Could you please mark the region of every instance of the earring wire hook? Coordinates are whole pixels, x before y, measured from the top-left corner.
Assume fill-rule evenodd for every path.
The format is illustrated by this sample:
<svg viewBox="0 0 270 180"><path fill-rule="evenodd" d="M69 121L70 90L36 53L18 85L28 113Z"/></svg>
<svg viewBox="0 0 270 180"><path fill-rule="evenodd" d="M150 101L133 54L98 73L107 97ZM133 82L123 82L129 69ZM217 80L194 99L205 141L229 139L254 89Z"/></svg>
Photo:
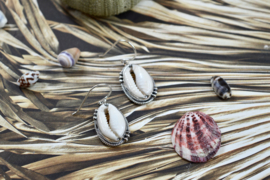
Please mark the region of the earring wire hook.
<svg viewBox="0 0 270 180"><path fill-rule="evenodd" d="M99 104L103 104L106 103L107 98L111 95L112 91L112 87L110 85L106 84L98 84L94 86L88 91L88 93L85 97L77 111L71 114L73 115L77 114L80 110L88 97L91 91L97 87L99 87L106 86L110 88L110 92L100 101L99 100Z"/></svg>
<svg viewBox="0 0 270 180"><path fill-rule="evenodd" d="M117 41L102 55L99 55L99 57L103 57L107 55L109 51L110 52L119 42L125 42L127 43L133 48L134 54L133 58L128 60L123 59L123 63L126 64L128 64L128 61L133 60L135 60L137 55L137 51L133 44L129 41L122 39L121 39Z"/></svg>

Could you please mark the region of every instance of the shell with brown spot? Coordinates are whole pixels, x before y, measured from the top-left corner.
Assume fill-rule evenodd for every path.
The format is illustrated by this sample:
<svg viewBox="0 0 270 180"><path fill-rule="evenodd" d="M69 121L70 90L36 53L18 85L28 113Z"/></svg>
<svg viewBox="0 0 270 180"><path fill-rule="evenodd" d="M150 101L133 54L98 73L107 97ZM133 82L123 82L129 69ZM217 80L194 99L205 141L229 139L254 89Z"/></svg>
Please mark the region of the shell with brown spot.
<svg viewBox="0 0 270 180"><path fill-rule="evenodd" d="M21 87L23 88L27 88L32 86L38 81L40 73L38 72L40 71L31 71L29 72L28 72L24 74L17 80L16 84Z"/></svg>

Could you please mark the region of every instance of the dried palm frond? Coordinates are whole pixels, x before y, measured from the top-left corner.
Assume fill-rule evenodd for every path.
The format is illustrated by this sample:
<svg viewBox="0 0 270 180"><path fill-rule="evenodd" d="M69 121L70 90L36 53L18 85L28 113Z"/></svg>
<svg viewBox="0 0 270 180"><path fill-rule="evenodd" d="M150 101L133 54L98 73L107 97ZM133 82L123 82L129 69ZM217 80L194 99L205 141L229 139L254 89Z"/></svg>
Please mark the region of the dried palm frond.
<svg viewBox="0 0 270 180"><path fill-rule="evenodd" d="M61 4L59 0L41 1L49 7L40 7L40 1L32 0L2 0L3 4L11 23L0 30L0 112L1 164L7 167L10 171L0 171L0 179L92 179L202 179L258 179L269 178L270 128L269 113L270 109L269 74L270 69L269 60L270 33L269 2L262 0L253 1L227 0L143 0L125 16L102 18L91 17ZM222 143L221 148L215 158L204 164L193 164L182 159L173 150L170 134L175 122L188 111L201 111L208 114L214 118L222 132ZM132 137L129 142L117 148L111 148L103 145L96 135L92 118L94 111L98 106L98 101L106 95L107 88L95 89L77 117L70 115L77 109L90 87L100 83L112 84L113 92L108 101L118 107L128 119ZM158 97L150 104L139 106L132 104L125 96L118 81L119 73L123 67L120 60L131 57L132 50L127 44L122 43L103 59L98 57L118 39L129 39L138 51L138 57L130 63L142 65L152 75L159 89ZM210 86L210 77L219 74L231 85L233 93L232 99L224 102L216 97ZM82 51L81 56L76 66L69 69L62 69L56 58L58 52L77 45ZM36 85L28 89L21 89L15 85L16 80L24 73L31 70L40 70L40 80ZM45 18L52 10L55 14L55 19ZM23 163L16 162L12 160L23 158Z"/></svg>

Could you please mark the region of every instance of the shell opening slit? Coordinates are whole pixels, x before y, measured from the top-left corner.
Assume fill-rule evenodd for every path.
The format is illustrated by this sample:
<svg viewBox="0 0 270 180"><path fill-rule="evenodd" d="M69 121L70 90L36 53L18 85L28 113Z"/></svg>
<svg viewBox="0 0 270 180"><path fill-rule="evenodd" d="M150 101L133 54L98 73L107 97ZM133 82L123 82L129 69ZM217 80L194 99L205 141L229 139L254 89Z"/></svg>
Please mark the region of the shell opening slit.
<svg viewBox="0 0 270 180"><path fill-rule="evenodd" d="M137 104L146 104L152 101L156 97L157 93L157 88L153 79L146 70L142 67L138 65L127 65L122 71L119 78L121 83L122 88L125 93L130 100Z"/></svg>
<svg viewBox="0 0 270 180"><path fill-rule="evenodd" d="M124 116L114 105L110 104L102 104L99 108L95 113L94 116L95 121L96 119L95 126L97 134L103 143L110 146L117 146L128 140L129 134L128 122Z"/></svg>

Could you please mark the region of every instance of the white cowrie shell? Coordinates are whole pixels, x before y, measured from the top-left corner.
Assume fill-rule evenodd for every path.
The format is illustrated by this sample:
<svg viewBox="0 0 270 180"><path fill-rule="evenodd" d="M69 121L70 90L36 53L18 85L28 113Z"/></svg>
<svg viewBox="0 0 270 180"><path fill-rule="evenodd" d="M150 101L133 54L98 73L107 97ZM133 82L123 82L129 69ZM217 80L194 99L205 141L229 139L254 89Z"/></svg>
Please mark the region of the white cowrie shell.
<svg viewBox="0 0 270 180"><path fill-rule="evenodd" d="M103 105L100 106L97 113L97 120L98 126L101 132L105 137L110 139L114 141L118 141L124 137L124 134L126 130L126 123L124 118L122 114L116 107L111 104L107 104L107 106L103 104ZM108 120L107 121L106 115L106 111L108 110L109 115L110 119ZM109 120L109 124L108 122Z"/></svg>
<svg viewBox="0 0 270 180"><path fill-rule="evenodd" d="M152 94L154 86L152 78L145 69L138 65L132 65L132 67L128 67L123 73L123 77L124 83L129 92L136 97L143 99L145 99L149 97ZM135 82L131 74L131 72L132 70L135 75Z"/></svg>

